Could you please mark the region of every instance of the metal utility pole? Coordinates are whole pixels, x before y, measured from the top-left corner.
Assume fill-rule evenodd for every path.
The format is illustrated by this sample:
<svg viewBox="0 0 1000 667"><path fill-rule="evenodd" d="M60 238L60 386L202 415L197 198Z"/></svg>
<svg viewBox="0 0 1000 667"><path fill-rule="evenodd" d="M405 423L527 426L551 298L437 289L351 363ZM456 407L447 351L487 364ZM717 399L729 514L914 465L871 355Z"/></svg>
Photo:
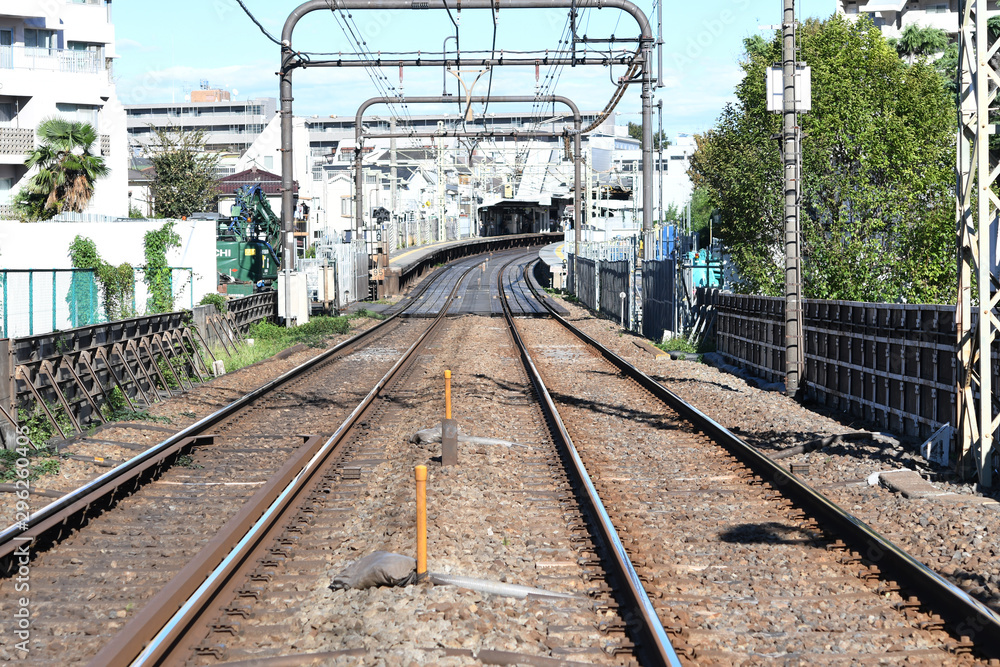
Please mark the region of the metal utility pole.
<svg viewBox="0 0 1000 667"><path fill-rule="evenodd" d="M396 221L399 208L398 204L397 181L397 171L398 163L397 158L396 141L395 137L390 139L390 201L392 220ZM396 133L397 119L393 116L390 120L390 129L392 133ZM386 252L390 252L393 248L389 248Z"/></svg>
<svg viewBox="0 0 1000 667"><path fill-rule="evenodd" d="M802 334L802 290L799 249L800 147L796 93L796 26L794 0L783 0L782 40L783 124L782 136L784 177L785 285L785 344L786 394L791 397L798 396L803 357Z"/></svg>
<svg viewBox="0 0 1000 667"><path fill-rule="evenodd" d="M447 240L446 229L446 222L445 185L444 180L445 176L444 165L444 138L439 138L437 142L437 205L439 218L438 221L438 241L443 241ZM438 121L438 127L439 131L443 131L444 125L443 121Z"/></svg>
<svg viewBox="0 0 1000 667"><path fill-rule="evenodd" d="M661 224L664 220L663 197L663 144L662 117L662 110L663 104L662 99L657 102L658 112L658 162L657 166L658 178L659 208L659 215L658 219Z"/></svg>
<svg viewBox="0 0 1000 667"><path fill-rule="evenodd" d="M658 0L657 5L657 53L657 78L656 89L663 88L663 76L662 78L663 62L662 58L664 42L662 38L662 8L664 0Z"/></svg>
<svg viewBox="0 0 1000 667"><path fill-rule="evenodd" d="M991 89L998 73L992 65L986 0L959 0L959 56L960 98L957 162L957 228L959 245L958 268L959 279L956 318L958 353L957 401L958 443L960 450L959 469L974 461L981 485L988 488L993 485L996 462L994 443L999 420L996 414L991 353L998 329L995 311L1000 294L993 289L998 271L993 240L997 238L1000 203L992 191L998 176L990 159L989 140L994 127L990 119L990 104L996 93ZM973 297L974 285L979 292Z"/></svg>

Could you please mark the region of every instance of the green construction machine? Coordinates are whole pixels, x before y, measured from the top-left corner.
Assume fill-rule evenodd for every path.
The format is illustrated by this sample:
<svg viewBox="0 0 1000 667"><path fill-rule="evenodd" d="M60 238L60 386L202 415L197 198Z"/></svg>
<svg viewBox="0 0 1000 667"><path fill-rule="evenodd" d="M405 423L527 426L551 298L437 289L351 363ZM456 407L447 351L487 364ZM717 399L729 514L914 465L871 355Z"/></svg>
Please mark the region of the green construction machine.
<svg viewBox="0 0 1000 667"><path fill-rule="evenodd" d="M231 211L231 218L219 218L217 233L217 266L220 290L231 295L243 295L269 288L276 279L281 262L275 248L280 238L281 223L272 210L259 184L241 186L236 192L235 203Z"/></svg>

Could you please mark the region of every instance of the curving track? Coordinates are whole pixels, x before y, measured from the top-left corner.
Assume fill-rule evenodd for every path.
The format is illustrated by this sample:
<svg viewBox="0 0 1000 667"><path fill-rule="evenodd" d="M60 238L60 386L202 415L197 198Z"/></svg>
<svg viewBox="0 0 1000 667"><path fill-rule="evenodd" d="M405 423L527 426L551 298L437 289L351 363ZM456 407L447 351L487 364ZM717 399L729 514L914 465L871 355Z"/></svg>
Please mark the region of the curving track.
<svg viewBox="0 0 1000 667"><path fill-rule="evenodd" d="M539 318L547 298L532 293L525 277L529 257L512 253L464 260L444 271L411 311L435 320L392 320L373 335L262 392L231 416L203 420L190 467L166 468L129 498L98 507L109 510L69 537L65 528L45 533L57 545L34 560L32 578L49 584L34 608L36 643L30 664L128 664L145 649L141 664L212 664L306 654L322 664L394 663L480 664L799 664L974 664L995 650L986 631L965 642L934 613L960 620L962 598L940 581L925 582L901 566L887 575L853 550L894 549L860 532L845 532L832 504L810 504L792 476L770 472L711 423L553 318ZM378 549L411 552L412 465L429 464L436 494L429 499L431 569L535 587L551 593L520 599L433 586L336 592L325 589L331 574L362 554ZM503 440L463 444L460 466L440 467L439 445L411 445L407 436L439 418L440 371L458 367L456 401L463 430ZM989 629L996 617L973 603L964 616ZM471 312L498 314L506 291L508 332L495 318L445 314ZM9 579L0 583L5 600L11 596Z"/></svg>

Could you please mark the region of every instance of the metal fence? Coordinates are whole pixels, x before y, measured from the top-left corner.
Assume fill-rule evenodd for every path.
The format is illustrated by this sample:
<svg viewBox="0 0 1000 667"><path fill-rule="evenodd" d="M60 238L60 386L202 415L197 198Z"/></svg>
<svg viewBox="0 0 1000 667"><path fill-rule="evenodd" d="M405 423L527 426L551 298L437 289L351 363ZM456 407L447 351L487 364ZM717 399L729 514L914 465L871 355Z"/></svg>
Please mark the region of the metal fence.
<svg viewBox="0 0 1000 667"><path fill-rule="evenodd" d="M633 293L630 287L630 272L631 262L627 260L599 262L599 280L598 284L599 302L599 312L630 329L632 325L632 317L630 306L631 300L628 296Z"/></svg>
<svg viewBox="0 0 1000 667"><path fill-rule="evenodd" d="M893 431L927 438L945 423L955 424L956 342L954 306L934 305L882 304L834 301L804 300L805 365L802 382L807 398L866 420ZM728 294L705 289L697 291L699 302L716 312L716 347L731 363L767 380L781 382L784 378L784 299Z"/></svg>
<svg viewBox="0 0 1000 667"><path fill-rule="evenodd" d="M642 272L642 335L650 340L659 341L663 339L665 332L675 332L677 324L677 309L675 300L676 260L666 259L661 261L647 261L643 263Z"/></svg>
<svg viewBox="0 0 1000 667"><path fill-rule="evenodd" d="M93 270L82 269L21 270L5 269L0 271L0 338L16 338L107 322L104 295ZM190 268L172 268L170 283L174 309L191 309L194 305L193 272ZM130 309L134 315L153 314L148 304L149 296L141 268L136 268Z"/></svg>

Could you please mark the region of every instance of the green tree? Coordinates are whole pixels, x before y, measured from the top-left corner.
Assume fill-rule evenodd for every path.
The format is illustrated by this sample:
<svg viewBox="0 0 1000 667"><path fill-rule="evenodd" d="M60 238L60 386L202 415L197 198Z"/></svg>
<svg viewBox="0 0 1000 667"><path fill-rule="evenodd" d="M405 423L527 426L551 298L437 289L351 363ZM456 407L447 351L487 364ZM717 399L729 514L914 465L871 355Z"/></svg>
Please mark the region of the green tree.
<svg viewBox="0 0 1000 667"><path fill-rule="evenodd" d="M950 302L955 288L954 219L955 107L942 77L925 61L905 64L869 19L862 17L855 23L835 15L825 22L809 21L800 29L800 57L812 66L812 111L802 115L802 261L806 297L868 301ZM765 112L765 69L780 60L780 42L774 38L766 50L757 45L741 62L745 75L736 92L737 102L726 106L714 129L698 137L689 173L721 215L719 236L725 239L740 272L745 291L775 295L782 294L784 258L781 146L773 138L781 129L781 115Z"/></svg>
<svg viewBox="0 0 1000 667"><path fill-rule="evenodd" d="M664 148L671 145L671 143L666 137L665 131L653 131L652 136L653 146L653 150L659 150L661 141L662 141ZM641 141L642 135L642 127L641 123L636 123L628 122L628 134L631 138L636 139Z"/></svg>
<svg viewBox="0 0 1000 667"><path fill-rule="evenodd" d="M710 229L712 215L715 209L709 193L704 187L693 188L690 205L691 209L691 231L699 233L699 247L707 247L711 235L718 235L718 230Z"/></svg>
<svg viewBox="0 0 1000 667"><path fill-rule="evenodd" d="M151 159L155 172L151 188L156 217L180 218L198 211L206 211L214 208L217 195L217 185L216 170L219 158L216 154L207 152L205 146L205 135L203 131L166 130L154 128L156 139L151 145Z"/></svg>
<svg viewBox="0 0 1000 667"><path fill-rule="evenodd" d="M15 206L22 217L32 220L48 219L63 211L83 212L94 194L95 182L110 173L103 158L90 152L98 135L91 125L55 117L44 120L39 126L37 132L40 143L25 160L25 167L38 170L15 197Z"/></svg>
<svg viewBox="0 0 1000 667"><path fill-rule="evenodd" d="M903 30L899 39L889 40L889 44L894 47L900 56L906 58L908 63L912 64L918 56L929 56L940 53L948 47L950 41L946 31L930 27L922 27L915 24L910 24Z"/></svg>

